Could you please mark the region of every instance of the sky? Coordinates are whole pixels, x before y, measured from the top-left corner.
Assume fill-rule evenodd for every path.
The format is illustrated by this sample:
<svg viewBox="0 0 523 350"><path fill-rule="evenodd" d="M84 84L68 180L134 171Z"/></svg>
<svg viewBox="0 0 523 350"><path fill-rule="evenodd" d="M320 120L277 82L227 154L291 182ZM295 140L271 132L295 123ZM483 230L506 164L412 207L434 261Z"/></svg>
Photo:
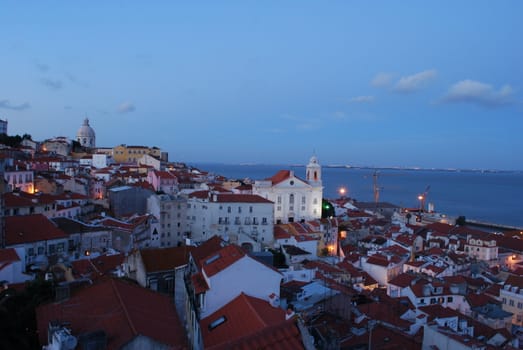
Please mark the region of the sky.
<svg viewBox="0 0 523 350"><path fill-rule="evenodd" d="M521 1L374 1L265 1L80 1L0 2L0 118L9 120L9 135L29 133L36 141L58 136L74 137L86 116L95 130L98 146L110 147L120 144L157 146L168 152L171 161L238 163L305 164L313 153L323 165L386 166L523 170L523 26Z"/></svg>

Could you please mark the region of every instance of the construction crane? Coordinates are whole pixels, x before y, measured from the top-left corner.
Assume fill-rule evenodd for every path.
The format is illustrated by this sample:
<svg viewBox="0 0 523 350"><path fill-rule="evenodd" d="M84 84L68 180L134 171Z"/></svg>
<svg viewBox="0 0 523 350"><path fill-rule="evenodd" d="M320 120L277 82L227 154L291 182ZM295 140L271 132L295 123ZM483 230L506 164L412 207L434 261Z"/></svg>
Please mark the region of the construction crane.
<svg viewBox="0 0 523 350"><path fill-rule="evenodd" d="M420 212L425 212L425 203L427 199L429 191L430 191L430 185L428 185L423 193L418 196L418 200L420 201Z"/></svg>
<svg viewBox="0 0 523 350"><path fill-rule="evenodd" d="M373 174L373 190L375 206L377 207L379 202L379 199L380 189L378 186L378 172L375 170Z"/></svg>

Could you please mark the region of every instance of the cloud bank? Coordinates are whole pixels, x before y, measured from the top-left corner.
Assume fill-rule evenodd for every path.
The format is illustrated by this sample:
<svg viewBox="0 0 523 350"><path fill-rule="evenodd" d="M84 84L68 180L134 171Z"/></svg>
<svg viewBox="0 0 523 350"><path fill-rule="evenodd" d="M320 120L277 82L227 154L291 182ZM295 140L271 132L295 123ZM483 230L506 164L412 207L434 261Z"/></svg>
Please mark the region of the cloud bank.
<svg viewBox="0 0 523 350"><path fill-rule="evenodd" d="M378 73L373 79L372 78L371 85L375 87L386 87L391 85L392 81L394 78L394 74L390 73L385 73L381 72L383 73Z"/></svg>
<svg viewBox="0 0 523 350"><path fill-rule="evenodd" d="M499 90L495 90L491 85L477 81L471 80L463 80L456 83L450 87L447 93L442 100L443 102L452 103L467 103L476 104L485 107L498 107L512 103L513 88L509 85L504 85Z"/></svg>
<svg viewBox="0 0 523 350"><path fill-rule="evenodd" d="M120 104L117 109L118 113L122 113L121 114L134 112L136 109L136 108L133 103L129 102L125 102L121 104Z"/></svg>
<svg viewBox="0 0 523 350"><path fill-rule="evenodd" d="M8 100L0 100L0 107L1 109L5 109L17 111L25 110L30 108L30 104L27 102L21 104L15 105L17 104L13 104Z"/></svg>
<svg viewBox="0 0 523 350"><path fill-rule="evenodd" d="M429 81L434 79L437 75L437 71L433 69L429 70L426 70L416 74L408 76L401 77L395 85L393 89L394 91L402 93L409 93L417 91L424 87Z"/></svg>

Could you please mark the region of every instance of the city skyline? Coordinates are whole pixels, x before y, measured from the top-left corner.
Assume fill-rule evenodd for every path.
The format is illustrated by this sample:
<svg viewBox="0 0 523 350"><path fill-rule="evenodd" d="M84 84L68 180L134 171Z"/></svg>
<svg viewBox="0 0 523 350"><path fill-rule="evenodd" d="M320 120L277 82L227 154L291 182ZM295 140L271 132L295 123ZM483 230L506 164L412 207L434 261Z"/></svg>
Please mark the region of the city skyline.
<svg viewBox="0 0 523 350"><path fill-rule="evenodd" d="M523 121L523 77L517 73L523 58L523 47L515 34L523 30L519 15L523 9L521 2L492 3L484 0L471 4L447 2L430 4L413 2L367 4L337 1L328 4L311 2L234 2L194 4L156 3L155 7L125 2L86 4L58 2L25 6L9 1L0 15L4 48L0 61L0 118L9 120L9 134L30 134L37 140L59 136L74 137L86 116L96 132L97 146L111 147L120 144L157 146L169 152L171 161L194 162L305 164L314 152L322 164L349 164L353 166L494 169L523 170L521 158Z"/></svg>

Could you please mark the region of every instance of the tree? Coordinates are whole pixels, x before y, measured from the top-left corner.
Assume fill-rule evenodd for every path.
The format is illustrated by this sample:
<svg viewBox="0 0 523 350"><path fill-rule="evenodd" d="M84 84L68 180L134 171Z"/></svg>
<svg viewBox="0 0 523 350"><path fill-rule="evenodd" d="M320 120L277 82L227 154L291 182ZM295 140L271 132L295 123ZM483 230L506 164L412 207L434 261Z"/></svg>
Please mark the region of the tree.
<svg viewBox="0 0 523 350"><path fill-rule="evenodd" d="M456 222L455 222L457 226L465 226L466 224L466 217L464 216L459 216L456 220Z"/></svg>
<svg viewBox="0 0 523 350"><path fill-rule="evenodd" d="M324 199L322 199L322 212L321 217L324 218L334 217L335 215L335 211L334 207L328 200Z"/></svg>

